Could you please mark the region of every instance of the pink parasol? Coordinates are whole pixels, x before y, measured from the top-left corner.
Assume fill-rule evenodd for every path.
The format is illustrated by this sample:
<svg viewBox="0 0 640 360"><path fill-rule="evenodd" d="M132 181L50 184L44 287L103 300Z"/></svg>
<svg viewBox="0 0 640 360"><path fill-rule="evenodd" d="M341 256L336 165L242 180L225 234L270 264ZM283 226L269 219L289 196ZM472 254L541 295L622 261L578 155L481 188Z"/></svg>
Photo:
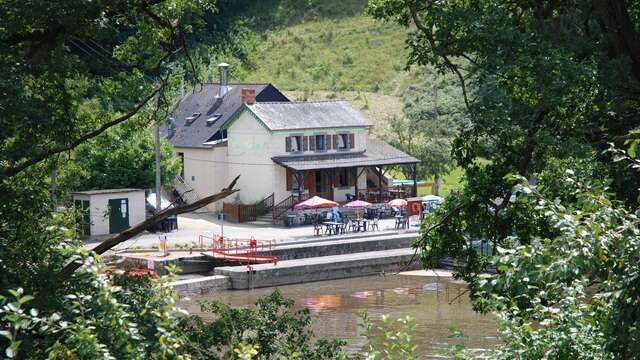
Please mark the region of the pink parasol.
<svg viewBox="0 0 640 360"><path fill-rule="evenodd" d="M295 205L294 208L297 209L322 208L323 207L333 207L338 206L338 203L327 199L322 198L318 196L314 196L306 200Z"/></svg>
<svg viewBox="0 0 640 360"><path fill-rule="evenodd" d="M392 207L403 208L407 206L407 201L403 199L395 199L390 201L386 204L390 207Z"/></svg>
<svg viewBox="0 0 640 360"><path fill-rule="evenodd" d="M361 208L371 206L372 204L368 202L360 200L354 200L342 206L345 208Z"/></svg>

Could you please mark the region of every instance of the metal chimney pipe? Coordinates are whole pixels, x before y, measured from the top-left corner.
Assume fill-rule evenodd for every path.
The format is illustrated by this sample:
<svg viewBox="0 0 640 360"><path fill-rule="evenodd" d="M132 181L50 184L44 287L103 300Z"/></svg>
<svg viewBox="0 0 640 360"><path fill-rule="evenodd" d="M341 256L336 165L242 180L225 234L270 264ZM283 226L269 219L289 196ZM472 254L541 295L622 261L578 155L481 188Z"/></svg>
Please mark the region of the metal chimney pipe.
<svg viewBox="0 0 640 360"><path fill-rule="evenodd" d="M228 72L229 64L225 63L219 63L218 66L220 75L219 82L219 89L218 93L217 98L222 98L228 91Z"/></svg>

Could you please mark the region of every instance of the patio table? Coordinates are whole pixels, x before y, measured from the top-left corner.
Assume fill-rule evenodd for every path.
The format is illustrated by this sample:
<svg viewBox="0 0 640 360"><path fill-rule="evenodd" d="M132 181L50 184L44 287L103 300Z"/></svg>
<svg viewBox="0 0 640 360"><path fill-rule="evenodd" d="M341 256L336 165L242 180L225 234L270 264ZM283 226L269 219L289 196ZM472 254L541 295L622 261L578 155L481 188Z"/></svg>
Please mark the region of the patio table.
<svg viewBox="0 0 640 360"><path fill-rule="evenodd" d="M323 222L323 223L326 227L328 229L329 235L336 234L340 233L339 232L339 226L343 224L344 223L332 221L326 221L328 222Z"/></svg>

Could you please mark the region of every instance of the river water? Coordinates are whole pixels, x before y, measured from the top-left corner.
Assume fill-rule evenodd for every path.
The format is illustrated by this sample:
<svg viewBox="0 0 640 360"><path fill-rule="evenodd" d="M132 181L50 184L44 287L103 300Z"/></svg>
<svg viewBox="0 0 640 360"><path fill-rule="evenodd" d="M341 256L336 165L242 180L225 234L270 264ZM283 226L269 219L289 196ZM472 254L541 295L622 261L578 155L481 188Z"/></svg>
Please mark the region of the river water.
<svg viewBox="0 0 640 360"><path fill-rule="evenodd" d="M419 353L426 359L447 358L446 352L449 347L461 341L451 337L450 325L464 334L463 343L468 348L480 351L491 347L497 343L497 323L492 315L480 315L472 311L464 283L441 277L433 277L392 275L337 280L282 286L278 288L284 296L295 300L298 307L309 307L314 317L313 330L317 337L338 338L349 339L348 351L357 352L368 342L358 335L362 332L358 325L360 321L358 312L365 309L374 323L379 323L381 316L388 313L393 319L409 315L415 319L416 328L413 334ZM236 307L252 306L258 298L273 292L274 288L225 291L203 297L192 297L192 302L186 307L193 313L198 314L197 302L201 299L219 300Z"/></svg>

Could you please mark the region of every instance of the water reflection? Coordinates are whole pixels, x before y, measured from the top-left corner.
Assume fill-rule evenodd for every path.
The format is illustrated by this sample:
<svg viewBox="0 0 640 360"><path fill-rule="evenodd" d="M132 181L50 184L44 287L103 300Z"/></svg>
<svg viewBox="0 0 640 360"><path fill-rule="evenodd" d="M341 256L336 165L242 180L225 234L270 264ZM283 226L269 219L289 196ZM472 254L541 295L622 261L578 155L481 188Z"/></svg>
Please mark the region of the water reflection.
<svg viewBox="0 0 640 360"><path fill-rule="evenodd" d="M367 310L371 319L378 320L382 314L390 314L393 318L409 315L415 318L416 325L415 336L419 350L427 358L441 358L445 349L458 340L451 339L450 324L465 334L465 344L468 348L481 349L490 347L497 342L497 327L494 317L478 315L472 311L464 284L445 278L406 276L387 276L346 279L285 286L278 287L285 297L295 299L298 306L310 308L316 320L313 324L314 333L320 337L342 337L350 340L349 349L356 352L366 344L366 340L358 336L358 311ZM210 299L221 300L233 306L250 306L259 298L272 292L273 288L248 291L225 291L206 297ZM197 306L192 303L189 310L197 313Z"/></svg>

